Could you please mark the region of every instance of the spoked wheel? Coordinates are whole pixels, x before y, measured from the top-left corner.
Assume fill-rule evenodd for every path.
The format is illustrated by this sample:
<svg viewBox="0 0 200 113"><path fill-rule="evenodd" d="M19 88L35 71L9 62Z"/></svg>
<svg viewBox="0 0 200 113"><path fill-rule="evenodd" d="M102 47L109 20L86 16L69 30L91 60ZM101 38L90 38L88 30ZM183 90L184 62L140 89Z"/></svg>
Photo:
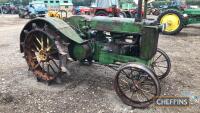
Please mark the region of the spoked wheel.
<svg viewBox="0 0 200 113"><path fill-rule="evenodd" d="M60 59L60 55L56 46L55 45L55 41L52 40L53 35L42 29L37 28L37 29L32 30L29 32L28 33L25 42L24 49L25 57L31 71L33 71L34 75L36 76L38 80L42 80L50 82L52 82L52 80L54 80L60 75L61 71L60 65L61 65Z"/></svg>
<svg viewBox="0 0 200 113"><path fill-rule="evenodd" d="M159 79L163 79L164 78L168 75L171 69L171 62L169 56L162 50L158 48L155 56L154 56L152 60L151 67L155 73L158 77Z"/></svg>
<svg viewBox="0 0 200 113"><path fill-rule="evenodd" d="M129 64L127 65L122 67L117 73L114 83L114 85L116 92L123 102L128 105L137 108L145 108L155 101L160 94L160 85L158 80L156 76L152 70L147 67L142 65L136 64Z"/></svg>

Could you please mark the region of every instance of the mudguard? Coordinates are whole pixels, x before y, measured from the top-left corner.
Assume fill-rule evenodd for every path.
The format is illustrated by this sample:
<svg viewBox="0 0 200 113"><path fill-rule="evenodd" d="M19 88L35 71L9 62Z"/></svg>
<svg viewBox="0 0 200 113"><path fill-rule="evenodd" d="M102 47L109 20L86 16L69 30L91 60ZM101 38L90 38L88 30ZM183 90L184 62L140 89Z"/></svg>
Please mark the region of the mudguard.
<svg viewBox="0 0 200 113"><path fill-rule="evenodd" d="M78 35L76 31L69 26L71 25L69 25L64 21L60 19L56 18L49 17L47 18L37 18L30 21L25 25L21 32L20 37L20 51L23 52L23 46L26 34L25 36L25 34L24 30L29 30L27 31L31 30L32 26L32 23L36 23L36 24L40 25L40 23L46 23L48 25L53 27L56 31L62 35L61 39L65 40L66 38L71 40L75 42L75 43L79 43L80 44L84 42L82 38Z"/></svg>

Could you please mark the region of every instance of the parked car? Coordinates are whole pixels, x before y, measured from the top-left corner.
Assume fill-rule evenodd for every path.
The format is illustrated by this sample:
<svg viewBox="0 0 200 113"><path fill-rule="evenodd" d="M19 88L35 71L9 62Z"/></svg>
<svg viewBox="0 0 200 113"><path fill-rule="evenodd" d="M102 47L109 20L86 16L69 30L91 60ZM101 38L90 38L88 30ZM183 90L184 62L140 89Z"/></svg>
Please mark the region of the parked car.
<svg viewBox="0 0 200 113"><path fill-rule="evenodd" d="M23 8L20 8L19 13L19 17L22 18L28 17L32 19L38 17L45 17L46 14L48 10L47 9L44 3L30 3L30 4Z"/></svg>

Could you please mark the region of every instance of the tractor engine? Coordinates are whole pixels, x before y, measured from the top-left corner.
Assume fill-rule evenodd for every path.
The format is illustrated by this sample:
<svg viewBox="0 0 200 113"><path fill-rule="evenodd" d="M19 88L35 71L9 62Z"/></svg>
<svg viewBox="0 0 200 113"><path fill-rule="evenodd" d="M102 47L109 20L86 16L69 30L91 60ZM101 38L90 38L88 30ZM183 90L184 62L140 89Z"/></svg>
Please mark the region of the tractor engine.
<svg viewBox="0 0 200 113"><path fill-rule="evenodd" d="M128 36L125 34L111 33L111 37L107 37L108 41L102 49L102 51L123 55L132 56L138 56L139 54L139 41L140 37L136 35L137 36L129 35Z"/></svg>

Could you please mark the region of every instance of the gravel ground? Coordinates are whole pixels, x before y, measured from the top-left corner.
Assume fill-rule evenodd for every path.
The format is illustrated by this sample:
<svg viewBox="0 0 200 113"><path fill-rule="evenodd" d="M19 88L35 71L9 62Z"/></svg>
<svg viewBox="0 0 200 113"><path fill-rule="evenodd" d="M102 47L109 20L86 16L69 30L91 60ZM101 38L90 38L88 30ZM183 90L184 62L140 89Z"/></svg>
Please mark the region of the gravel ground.
<svg viewBox="0 0 200 113"><path fill-rule="evenodd" d="M199 113L200 105L200 66L200 48L198 47L200 44L200 35L199 28L185 28L178 36L168 36L160 35L159 48L162 48L170 56L172 64L172 69L168 77L161 81L162 89L162 95L177 96L185 96L196 97L196 99L191 99L190 107L186 108L160 108L153 105L146 109L132 109L121 102L121 101L115 93L113 86L113 80L115 75L114 71L106 67L98 65L94 65L90 67L82 66L75 62L68 65L72 75L66 77L66 80L63 84L47 86L47 84L38 82L28 70L27 65L19 50L19 35L22 28L28 20L24 19L20 19L16 16L6 15L1 15L0 18L0 65L0 113L180 113ZM189 95L184 95L188 93L189 91Z"/></svg>

